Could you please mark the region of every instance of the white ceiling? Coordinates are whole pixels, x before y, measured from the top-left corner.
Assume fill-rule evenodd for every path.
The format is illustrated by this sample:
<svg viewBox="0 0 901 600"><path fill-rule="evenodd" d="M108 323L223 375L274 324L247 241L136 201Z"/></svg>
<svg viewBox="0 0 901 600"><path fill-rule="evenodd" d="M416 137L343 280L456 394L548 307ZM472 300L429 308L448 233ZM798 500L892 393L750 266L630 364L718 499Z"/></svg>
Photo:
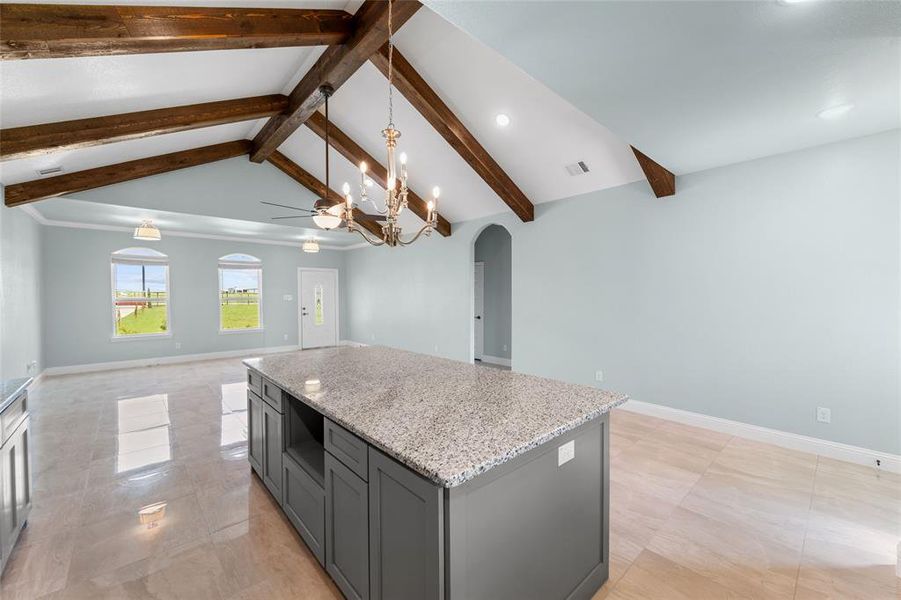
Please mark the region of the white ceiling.
<svg viewBox="0 0 901 600"><path fill-rule="evenodd" d="M794 6L768 0L743 2L496 2L432 4L459 27L423 8L395 36L400 50L533 202L541 203L639 180L643 177L626 143L614 131L678 173L690 171L898 127L899 61L895 3L814 2ZM321 53L323 48L280 48L0 62L0 124L9 127L271 93L288 93ZM271 223L251 191L228 194L217 203L179 195L172 185L184 185L194 175L209 177L216 169L201 167L154 178L154 185L170 182L164 193L152 194L145 185L122 184L73 196L83 202L47 201L35 205L49 217L110 226L143 210L158 211L161 219L183 220L166 226L205 233L238 227L219 220L245 222L248 235L297 236L298 227ZM399 146L409 154L410 188L425 197L436 183L442 188L441 213L453 223L509 210L503 202L400 94L395 92L395 123L403 133ZM213 127L0 163L0 182L7 184L34 179L39 168L61 166L68 172L253 136L265 120ZM387 122L386 79L368 62L337 91L331 102L332 121L378 159L385 157L380 132ZM323 180L323 141L303 126L279 150ZM270 166L252 165L241 158L246 181L257 180L247 169L259 169L267 180L267 198L310 205L313 196ZM332 151L332 189L359 181L356 167ZM826 123L814 116L817 111L841 100L858 105L845 119ZM262 2L260 6L357 8L360 0L329 2ZM134 0L132 4L249 5L247 0L198 2ZM590 173L572 178L563 166L582 160L590 166ZM500 111L511 117L510 127L499 129L493 119ZM409 214L402 224L409 230L421 223ZM378 199L384 192L376 187L370 193Z"/></svg>
<svg viewBox="0 0 901 600"><path fill-rule="evenodd" d="M424 0L429 7L491 47L573 104L676 173L685 173L878 132L899 127L901 2L747 0L743 1L615 1L451 2L444 0ZM824 121L815 116L819 110L848 101L857 107L840 120Z"/></svg>

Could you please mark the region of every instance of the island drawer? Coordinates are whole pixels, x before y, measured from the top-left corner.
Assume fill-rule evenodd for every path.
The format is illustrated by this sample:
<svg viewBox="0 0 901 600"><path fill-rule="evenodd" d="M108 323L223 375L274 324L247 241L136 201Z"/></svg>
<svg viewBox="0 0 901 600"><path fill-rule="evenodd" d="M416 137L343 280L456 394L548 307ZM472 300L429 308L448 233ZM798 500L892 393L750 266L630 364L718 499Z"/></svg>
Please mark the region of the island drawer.
<svg viewBox="0 0 901 600"><path fill-rule="evenodd" d="M325 418L325 428L324 441L325 449L338 459L362 479L368 482L368 444L358 437L330 420Z"/></svg>
<svg viewBox="0 0 901 600"><path fill-rule="evenodd" d="M5 442L13 433L28 414L28 407L27 392L22 392L0 415L0 443Z"/></svg>
<svg viewBox="0 0 901 600"><path fill-rule="evenodd" d="M261 396L266 403L280 413L283 413L283 392L280 387L265 378L262 378L262 391Z"/></svg>
<svg viewBox="0 0 901 600"><path fill-rule="evenodd" d="M247 380L248 388L258 396L262 396L262 376L258 373L251 369L247 369Z"/></svg>

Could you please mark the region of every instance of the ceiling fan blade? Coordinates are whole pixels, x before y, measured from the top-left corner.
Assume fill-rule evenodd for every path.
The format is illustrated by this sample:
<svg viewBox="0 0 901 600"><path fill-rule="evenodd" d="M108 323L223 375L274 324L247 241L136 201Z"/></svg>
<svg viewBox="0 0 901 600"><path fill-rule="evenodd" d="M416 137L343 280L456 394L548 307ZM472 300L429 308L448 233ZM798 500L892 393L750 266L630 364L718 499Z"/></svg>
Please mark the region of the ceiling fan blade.
<svg viewBox="0 0 901 600"><path fill-rule="evenodd" d="M293 215L291 216L287 216L271 217L270 220L289 219L308 218L312 218L313 215Z"/></svg>
<svg viewBox="0 0 901 600"><path fill-rule="evenodd" d="M311 210L311 209L295 207L287 205L280 204L264 201L259 201L263 204L295 210L300 211L309 212L311 213L316 211Z"/></svg>

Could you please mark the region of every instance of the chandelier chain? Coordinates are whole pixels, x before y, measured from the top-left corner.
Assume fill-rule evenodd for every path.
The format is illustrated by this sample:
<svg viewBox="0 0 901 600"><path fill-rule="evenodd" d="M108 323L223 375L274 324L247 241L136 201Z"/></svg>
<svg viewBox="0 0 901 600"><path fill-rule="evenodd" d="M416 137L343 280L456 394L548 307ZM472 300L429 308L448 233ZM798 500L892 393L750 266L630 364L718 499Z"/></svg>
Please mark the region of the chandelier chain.
<svg viewBox="0 0 901 600"><path fill-rule="evenodd" d="M389 5L388 18L388 106L389 104L388 127L394 130L393 115L393 38L393 25L392 16L393 0L388 0Z"/></svg>

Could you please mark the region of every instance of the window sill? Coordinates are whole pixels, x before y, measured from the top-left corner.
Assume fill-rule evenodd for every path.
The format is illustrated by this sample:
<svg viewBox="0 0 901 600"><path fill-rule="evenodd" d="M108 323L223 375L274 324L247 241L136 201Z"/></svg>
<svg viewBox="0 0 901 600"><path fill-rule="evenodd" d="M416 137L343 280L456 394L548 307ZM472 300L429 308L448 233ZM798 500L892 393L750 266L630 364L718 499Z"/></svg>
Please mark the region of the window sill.
<svg viewBox="0 0 901 600"><path fill-rule="evenodd" d="M264 332L264 328L260 327L261 328L252 328L240 329L224 330L220 329L219 332L220 335L227 335L247 333L260 333Z"/></svg>
<svg viewBox="0 0 901 600"><path fill-rule="evenodd" d="M146 334L124 335L112 335L110 338L112 342L118 342L139 340L156 339L156 340L163 339L168 339L173 337L171 333L164 333L160 334Z"/></svg>

